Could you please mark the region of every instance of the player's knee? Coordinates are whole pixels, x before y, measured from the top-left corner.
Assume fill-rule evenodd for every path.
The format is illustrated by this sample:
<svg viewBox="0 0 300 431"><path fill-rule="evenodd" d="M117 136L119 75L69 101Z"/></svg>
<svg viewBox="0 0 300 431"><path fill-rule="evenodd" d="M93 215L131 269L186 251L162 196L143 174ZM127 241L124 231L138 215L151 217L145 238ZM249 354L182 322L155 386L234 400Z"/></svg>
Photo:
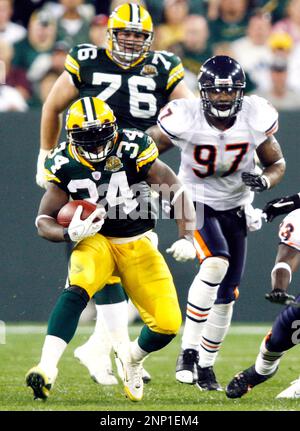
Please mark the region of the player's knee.
<svg viewBox="0 0 300 431"><path fill-rule="evenodd" d="M225 305L233 303L239 298L239 291L238 286L234 285L233 286L229 285L225 286L221 285L217 293L217 297L215 303L221 305L221 304Z"/></svg>
<svg viewBox="0 0 300 431"><path fill-rule="evenodd" d="M177 334L181 326L182 321L182 317L180 308L178 302L174 300L175 301L168 301L168 305L164 306L162 302L156 307L155 314L155 319L158 332L168 334Z"/></svg>
<svg viewBox="0 0 300 431"><path fill-rule="evenodd" d="M65 289L63 293L67 301L80 304L83 310L84 309L89 301L90 300L90 296L89 295L85 289L79 286L75 285L71 285Z"/></svg>
<svg viewBox="0 0 300 431"><path fill-rule="evenodd" d="M291 282L292 278L292 270L289 264L285 262L277 262L274 266L271 272L271 276L273 283L276 283L276 278L278 274L279 271L286 271L289 277L289 283Z"/></svg>
<svg viewBox="0 0 300 431"><path fill-rule="evenodd" d="M199 273L199 276L202 281L216 285L221 283L225 276L228 270L229 262L227 258L220 257L216 257L212 256L214 257L209 257L204 260L201 265Z"/></svg>

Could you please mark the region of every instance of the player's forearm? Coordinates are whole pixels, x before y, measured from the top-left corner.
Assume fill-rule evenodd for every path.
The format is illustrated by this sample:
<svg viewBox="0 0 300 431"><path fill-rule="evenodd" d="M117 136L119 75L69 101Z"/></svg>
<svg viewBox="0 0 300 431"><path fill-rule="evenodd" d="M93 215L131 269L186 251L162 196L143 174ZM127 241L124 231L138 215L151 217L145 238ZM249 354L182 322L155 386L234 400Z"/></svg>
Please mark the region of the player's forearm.
<svg viewBox="0 0 300 431"><path fill-rule="evenodd" d="M151 128L147 129L146 133L150 135L156 144L158 148L159 153L161 154L168 150L174 146L170 139L165 135L162 133L158 126L152 126Z"/></svg>
<svg viewBox="0 0 300 431"><path fill-rule="evenodd" d="M44 150L49 151L57 145L61 130L62 126L62 115L57 111L46 103L45 103L43 107L42 113L41 126L41 131L40 148Z"/></svg>
<svg viewBox="0 0 300 431"><path fill-rule="evenodd" d="M182 196L178 196L177 200L174 202L175 195L172 202L174 206L174 213L177 225L178 231L178 238L185 238L193 241L194 232L196 228L196 215L193 203L190 198L184 190L181 195Z"/></svg>
<svg viewBox="0 0 300 431"><path fill-rule="evenodd" d="M280 161L276 162L269 166L265 168L264 169L262 175L267 178L269 188L271 188L277 185L282 179L284 175L286 169L286 165L284 159Z"/></svg>
<svg viewBox="0 0 300 431"><path fill-rule="evenodd" d="M58 224L54 218L50 218L49 216L44 216L42 215L37 217L36 221L36 225L38 232L39 236L52 242L61 242L66 241L65 232L64 228Z"/></svg>

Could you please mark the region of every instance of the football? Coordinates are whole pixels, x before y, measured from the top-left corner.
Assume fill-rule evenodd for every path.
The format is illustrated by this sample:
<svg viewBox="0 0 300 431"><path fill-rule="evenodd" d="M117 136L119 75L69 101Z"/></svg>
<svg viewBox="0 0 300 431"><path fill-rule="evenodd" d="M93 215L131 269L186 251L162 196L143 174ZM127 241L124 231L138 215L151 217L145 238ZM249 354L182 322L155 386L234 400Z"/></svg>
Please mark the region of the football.
<svg viewBox="0 0 300 431"><path fill-rule="evenodd" d="M64 205L60 210L57 216L57 221L60 225L64 227L68 227L76 210L79 205L83 205L83 211L81 215L81 219L84 220L98 207L94 204L85 200L73 200ZM96 222L99 219L95 219Z"/></svg>

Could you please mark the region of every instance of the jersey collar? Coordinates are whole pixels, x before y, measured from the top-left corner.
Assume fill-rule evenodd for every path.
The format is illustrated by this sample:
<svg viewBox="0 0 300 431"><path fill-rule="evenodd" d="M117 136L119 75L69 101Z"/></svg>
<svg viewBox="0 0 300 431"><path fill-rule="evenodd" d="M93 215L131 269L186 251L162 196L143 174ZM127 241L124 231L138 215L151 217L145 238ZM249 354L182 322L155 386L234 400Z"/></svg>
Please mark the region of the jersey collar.
<svg viewBox="0 0 300 431"><path fill-rule="evenodd" d="M91 170L95 171L95 168L92 163L89 162L84 158L80 155L75 145L72 145L70 142L68 146L68 151L71 157L77 161L79 163L85 166L90 168Z"/></svg>

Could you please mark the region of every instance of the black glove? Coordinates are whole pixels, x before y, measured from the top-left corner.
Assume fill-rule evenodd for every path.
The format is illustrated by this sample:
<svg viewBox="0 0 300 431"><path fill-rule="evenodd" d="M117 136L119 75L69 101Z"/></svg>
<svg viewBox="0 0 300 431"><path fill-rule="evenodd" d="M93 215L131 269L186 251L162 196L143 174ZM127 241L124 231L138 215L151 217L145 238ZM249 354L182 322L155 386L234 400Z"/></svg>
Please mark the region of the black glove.
<svg viewBox="0 0 300 431"><path fill-rule="evenodd" d="M272 222L272 221L276 216L288 213L298 208L300 208L300 198L298 194L288 196L275 199L267 203L263 209L263 213L265 213L267 217L266 218L267 222Z"/></svg>
<svg viewBox="0 0 300 431"><path fill-rule="evenodd" d="M246 186L251 187L251 191L260 192L264 191L264 190L268 189L268 185L266 179L262 176L258 174L252 174L248 172L243 172L241 176L242 176L242 180Z"/></svg>
<svg viewBox="0 0 300 431"><path fill-rule="evenodd" d="M270 292L271 293L265 294L265 298L270 301L270 302L279 304L288 305L290 301L295 302L295 297L292 295L287 294L286 291L284 291L280 289L275 289Z"/></svg>

